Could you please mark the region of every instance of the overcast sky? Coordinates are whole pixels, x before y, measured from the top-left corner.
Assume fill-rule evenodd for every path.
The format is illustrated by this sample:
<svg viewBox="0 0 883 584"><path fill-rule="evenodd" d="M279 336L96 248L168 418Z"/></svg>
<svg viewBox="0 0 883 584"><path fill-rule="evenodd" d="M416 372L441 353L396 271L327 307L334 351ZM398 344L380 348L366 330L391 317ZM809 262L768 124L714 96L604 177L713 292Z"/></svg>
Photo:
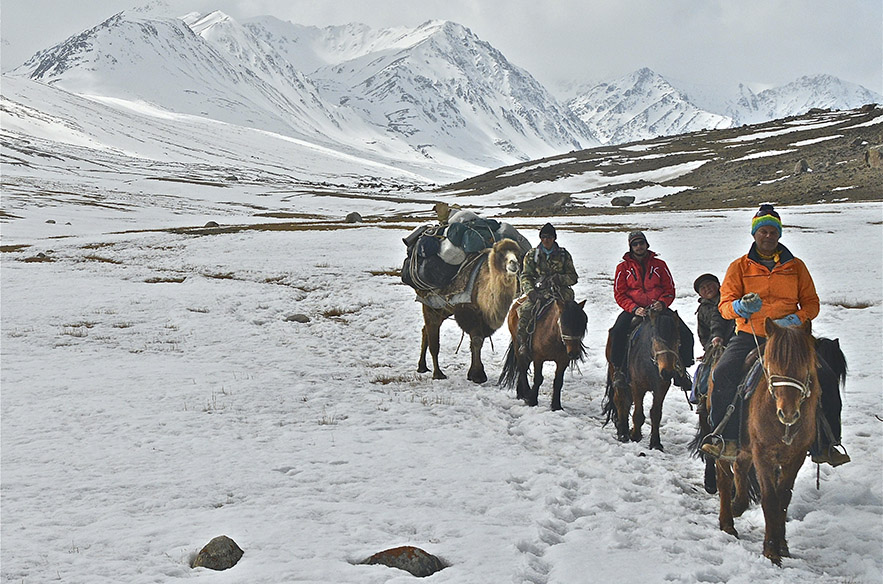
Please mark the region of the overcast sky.
<svg viewBox="0 0 883 584"><path fill-rule="evenodd" d="M433 18L461 23L551 89L559 80L590 81L610 80L646 66L670 79L724 87L743 82L756 90L787 83L807 74L828 73L883 94L883 0L168 0L172 15L220 10L239 20L266 14L301 24L322 26L360 21L373 27L414 26ZM19 65L37 51L52 46L126 8L147 3L109 0L3 0L0 15L3 72Z"/></svg>

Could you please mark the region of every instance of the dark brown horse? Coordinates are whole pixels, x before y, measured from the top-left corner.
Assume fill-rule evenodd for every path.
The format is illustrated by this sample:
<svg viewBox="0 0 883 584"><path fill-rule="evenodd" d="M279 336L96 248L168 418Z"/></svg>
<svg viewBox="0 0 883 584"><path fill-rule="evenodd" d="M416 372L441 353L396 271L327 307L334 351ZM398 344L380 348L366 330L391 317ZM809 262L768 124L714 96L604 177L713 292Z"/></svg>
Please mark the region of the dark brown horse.
<svg viewBox="0 0 883 584"><path fill-rule="evenodd" d="M644 317L630 337L626 385L617 387L613 384L612 365L608 370L607 389L603 407L607 422L614 420L618 439L623 442L632 441L639 442L642 438L642 426L645 420L643 404L645 393L653 392L653 402L650 413L651 427L650 448L663 451L659 434L663 403L676 371L682 367L679 357L680 338L679 331L679 318L676 312L666 308L659 310L650 310L648 316ZM632 427L629 431L629 413L633 406ZM607 354L609 363L611 346L608 339Z"/></svg>
<svg viewBox="0 0 883 584"><path fill-rule="evenodd" d="M816 417L821 391L818 380L815 341L811 334L811 320L798 327L780 327L767 318L765 325L767 339L762 358L764 372L748 402L739 453L735 462L717 460L717 480L720 503L719 521L721 530L738 537L734 524L734 516L740 516L748 506L748 474L753 464L760 485L761 501L766 525L762 554L777 565L781 565L781 558L790 556L785 534L785 521L796 476L816 435Z"/></svg>
<svg viewBox="0 0 883 584"><path fill-rule="evenodd" d="M586 332L587 324L587 317L583 309L586 300L579 303L573 301L556 299L549 306L538 318L533 332L531 345L526 352L526 357L518 357L517 333L519 317L518 309L524 301L522 297L513 305L508 314L508 325L512 340L507 351L503 368L499 380L500 385L507 388L516 387L516 396L530 406L538 405L539 389L543 381L543 363L550 361L556 363L551 410L562 410L560 398L564 375L567 368L583 360L586 352L582 340ZM527 374L532 363L534 373L532 386L528 385Z"/></svg>

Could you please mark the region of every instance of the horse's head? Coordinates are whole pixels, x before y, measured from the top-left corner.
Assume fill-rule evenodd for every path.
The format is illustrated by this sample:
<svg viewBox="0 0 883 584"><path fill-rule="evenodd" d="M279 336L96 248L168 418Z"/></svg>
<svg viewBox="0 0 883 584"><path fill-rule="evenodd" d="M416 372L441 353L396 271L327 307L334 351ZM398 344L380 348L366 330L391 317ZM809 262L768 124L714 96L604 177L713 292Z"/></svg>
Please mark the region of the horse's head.
<svg viewBox="0 0 883 584"><path fill-rule="evenodd" d="M493 245L489 258L489 263L495 270L502 274L517 277L521 266L521 250L516 242L507 238L506 237Z"/></svg>
<svg viewBox="0 0 883 584"><path fill-rule="evenodd" d="M768 390L775 404L777 418L784 425L789 428L798 422L801 416L801 407L806 399L812 395L813 387L817 387L815 342L811 333L811 322L807 321L800 326L790 327L780 327L767 317L765 324L765 328L768 339L764 348L763 359Z"/></svg>
<svg viewBox="0 0 883 584"><path fill-rule="evenodd" d="M583 309L586 301L578 303L569 300L567 301L559 302L559 326L561 335L561 339L566 349L568 356L571 361L582 360L585 355L585 348L582 341L587 329L587 316Z"/></svg>
<svg viewBox="0 0 883 584"><path fill-rule="evenodd" d="M670 379L679 368L683 368L679 358L680 338L677 312L664 308L657 311L651 309L649 319L653 333L651 337L651 349L652 361L656 366L660 377Z"/></svg>

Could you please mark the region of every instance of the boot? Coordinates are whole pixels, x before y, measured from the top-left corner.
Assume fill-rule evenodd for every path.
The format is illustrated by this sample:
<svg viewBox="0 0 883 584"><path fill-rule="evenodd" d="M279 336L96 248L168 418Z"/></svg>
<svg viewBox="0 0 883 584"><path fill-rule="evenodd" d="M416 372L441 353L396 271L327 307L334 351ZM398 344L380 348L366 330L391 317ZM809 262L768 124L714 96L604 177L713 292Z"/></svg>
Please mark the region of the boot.
<svg viewBox="0 0 883 584"><path fill-rule="evenodd" d="M812 454L812 462L818 464L827 463L834 467L850 462L852 460L845 451L841 453L836 447L832 445L818 454Z"/></svg>
<svg viewBox="0 0 883 584"><path fill-rule="evenodd" d="M676 372L673 377L674 384L679 387L688 392L692 391L692 387L693 383L689 373L685 370L681 370ZM697 403L696 401L691 403Z"/></svg>
<svg viewBox="0 0 883 584"><path fill-rule="evenodd" d="M700 450L704 453L714 458L729 461L734 461L737 457L739 449L737 441L724 439L719 435L707 435L700 446Z"/></svg>

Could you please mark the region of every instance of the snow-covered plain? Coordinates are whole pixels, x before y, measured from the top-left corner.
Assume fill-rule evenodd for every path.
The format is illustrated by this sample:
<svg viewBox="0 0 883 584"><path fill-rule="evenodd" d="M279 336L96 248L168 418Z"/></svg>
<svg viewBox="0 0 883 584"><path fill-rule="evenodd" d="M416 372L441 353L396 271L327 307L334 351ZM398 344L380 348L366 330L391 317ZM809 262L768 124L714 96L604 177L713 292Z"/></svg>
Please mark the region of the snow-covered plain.
<svg viewBox="0 0 883 584"><path fill-rule="evenodd" d="M414 581L405 571L356 563L383 549L410 543L437 555L450 565L426 581L451 583L722 582L880 583L883 577L883 435L880 350L883 346L883 205L859 204L782 208L785 244L809 265L823 303L813 330L840 340L851 367L843 397L844 442L854 462L838 468L816 467L807 461L798 477L787 526L792 557L779 569L761 556L764 517L757 505L736 522L741 540L717 530L717 498L703 492L701 463L687 455L697 417L676 387L666 399L662 429L663 453L616 441L613 426L603 427L604 339L616 314L611 281L629 229L640 228L671 268L678 288L674 309L695 329L693 278L707 270L722 275L729 262L748 249L751 209L553 219L578 268L577 299L588 299L588 359L564 381L563 412L550 412L548 381L537 408L528 408L492 382L477 386L465 379L469 356L452 321L443 327L441 358L447 381L415 373L422 319L413 292L395 276L405 253L401 240L416 224L387 228L366 224L317 229L251 230L199 235L161 231L170 225L198 225L223 206L159 212L134 205L123 212L58 203L43 206L36 197L2 224L3 246L30 245L2 253L2 489L2 581L11 583L284 582L370 583ZM224 573L188 567L192 556L212 538L225 533L246 551L238 565ZM491 378L498 376L508 339L500 330L485 347L484 362ZM533 242L542 219L514 221ZM365 201L347 200L345 210L377 211ZM55 262L23 262L42 251ZM309 316L307 324L287 320L295 313ZM491 217L493 208L474 208Z"/></svg>

